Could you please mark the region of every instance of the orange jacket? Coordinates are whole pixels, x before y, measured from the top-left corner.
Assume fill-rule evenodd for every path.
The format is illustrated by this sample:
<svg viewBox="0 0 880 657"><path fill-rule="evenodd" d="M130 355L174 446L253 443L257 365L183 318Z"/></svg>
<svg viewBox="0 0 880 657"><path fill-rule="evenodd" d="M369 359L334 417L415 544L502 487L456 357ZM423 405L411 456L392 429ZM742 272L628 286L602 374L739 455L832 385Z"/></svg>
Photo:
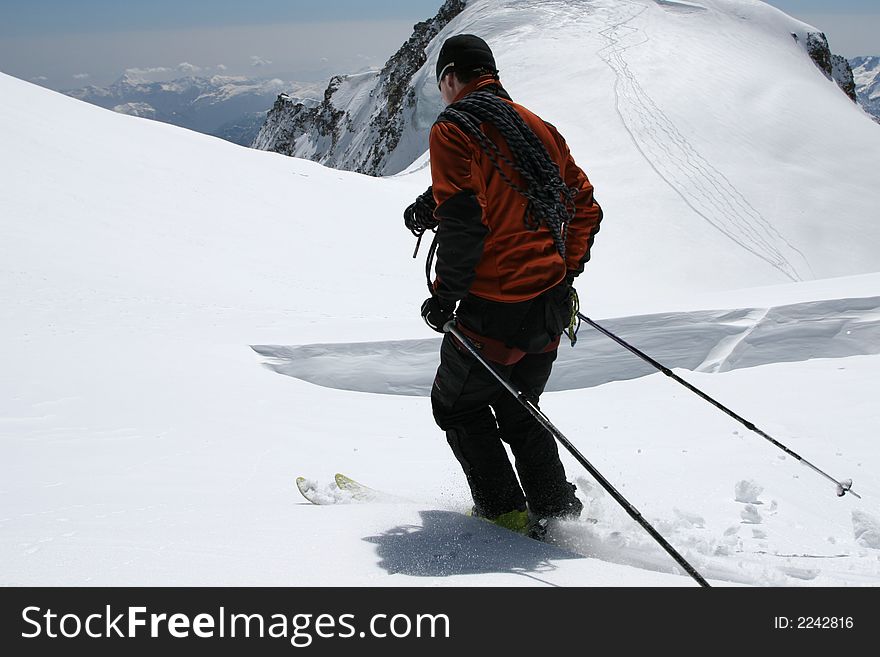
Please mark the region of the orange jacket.
<svg viewBox="0 0 880 657"><path fill-rule="evenodd" d="M575 197L575 214L568 228L565 262L558 253L549 230L543 223L537 231L528 230L524 220L528 199L507 184L476 141L455 124L443 121L436 122L430 133L430 155L433 193L437 205L435 216L439 220L435 291L444 301L457 302L469 293L489 300L510 303L532 299L563 281L568 272L581 273L602 216L601 207L593 200L593 188L586 175L575 163L564 140L555 128L521 105L507 99L543 143L552 159L558 166L566 185L579 190ZM481 128L507 158L512 159L510 150L497 128L484 122ZM456 100L474 91L500 83L491 76L483 76L469 83ZM520 186L526 186L520 174L500 160L506 175Z"/></svg>

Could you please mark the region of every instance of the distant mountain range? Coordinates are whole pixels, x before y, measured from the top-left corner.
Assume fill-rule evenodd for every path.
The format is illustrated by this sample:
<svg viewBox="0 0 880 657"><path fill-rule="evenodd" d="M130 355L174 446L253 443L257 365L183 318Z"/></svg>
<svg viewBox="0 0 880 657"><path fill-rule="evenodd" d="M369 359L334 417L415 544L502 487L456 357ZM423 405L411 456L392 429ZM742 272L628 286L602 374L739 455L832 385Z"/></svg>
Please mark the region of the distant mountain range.
<svg viewBox="0 0 880 657"><path fill-rule="evenodd" d="M397 111L401 104L413 104L415 95L400 90L424 60L423 46L463 7L461 0L449 0L436 18L418 25L412 39L388 63L382 72L334 78L325 90L325 82L307 84L273 79L255 79L235 76L185 77L163 82L147 81L131 71L107 87L90 86L63 92L69 96L121 113L157 120L221 138L234 143L318 160L330 165L373 174L399 170L426 148L422 134L408 135L405 140L411 147L401 161L388 166L390 157L403 136ZM378 129L385 139L352 139L351 135L338 135L338 126L317 125L331 113L338 121L337 96L348 95L355 103L362 102L363 93L336 94L338 87L374 86L378 78L383 82L371 113L373 133ZM858 101L880 124L880 56L862 56L848 60ZM840 72L843 57L840 62L828 61L827 67L843 89L846 85L840 77L848 77L848 71ZM324 152L315 142L326 132L334 135L330 152ZM309 135L305 141L298 140L304 133Z"/></svg>
<svg viewBox="0 0 880 657"><path fill-rule="evenodd" d="M249 147L264 123L266 114L279 94L285 92L292 98L307 105L317 102L325 84L303 84L276 79L253 79L233 76L185 77L169 81L157 82L146 80L128 71L117 81L106 87L89 86L64 92L69 96L122 113L161 121L219 137Z"/></svg>
<svg viewBox="0 0 880 657"><path fill-rule="evenodd" d="M866 111L872 115L880 124L880 56L867 56L854 58L849 60L856 86L856 93L859 101Z"/></svg>

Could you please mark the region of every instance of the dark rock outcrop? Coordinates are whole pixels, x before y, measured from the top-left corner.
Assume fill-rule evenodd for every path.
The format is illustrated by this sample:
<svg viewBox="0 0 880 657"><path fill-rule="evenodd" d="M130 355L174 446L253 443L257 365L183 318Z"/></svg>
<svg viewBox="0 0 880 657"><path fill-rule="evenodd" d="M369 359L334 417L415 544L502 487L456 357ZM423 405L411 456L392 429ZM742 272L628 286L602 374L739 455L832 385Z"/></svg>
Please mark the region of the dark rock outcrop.
<svg viewBox="0 0 880 657"><path fill-rule="evenodd" d="M415 25L411 36L386 63L381 71L363 74L336 76L330 80L322 101L316 106L308 106L279 96L253 146L258 149L311 159L330 166L372 175L395 173L406 166L409 162L389 162L404 133L408 119L413 113L418 100L416 91L412 84L413 78L427 60L425 49L434 37L456 16L464 9L467 0L446 0L435 17ZM427 149L426 136L420 136L425 143L416 145L423 151Z"/></svg>
<svg viewBox="0 0 880 657"><path fill-rule="evenodd" d="M843 57L832 53L825 34L820 32L809 32L806 36L804 47L816 66L830 79L834 81L853 102L858 102L856 95L852 69L847 60ZM797 34L792 34L795 40L799 41Z"/></svg>

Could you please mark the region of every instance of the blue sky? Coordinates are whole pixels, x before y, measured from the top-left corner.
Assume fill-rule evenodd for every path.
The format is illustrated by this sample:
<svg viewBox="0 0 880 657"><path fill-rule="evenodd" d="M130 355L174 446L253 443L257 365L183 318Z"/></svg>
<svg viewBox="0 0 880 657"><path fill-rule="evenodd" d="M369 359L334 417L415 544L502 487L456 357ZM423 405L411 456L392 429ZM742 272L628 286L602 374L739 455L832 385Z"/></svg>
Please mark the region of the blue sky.
<svg viewBox="0 0 880 657"><path fill-rule="evenodd" d="M260 24L266 22L330 21L343 19L356 20L409 19L414 16L428 17L435 13L442 0L248 0L150 0L146 2L126 2L118 0L0 0L0 36L42 35L75 32L103 32L121 30L152 29ZM879 13L878 0L768 0L772 4L789 13L840 14Z"/></svg>
<svg viewBox="0 0 880 657"><path fill-rule="evenodd" d="M434 15L442 0L155 0L132 2L121 0L0 0L0 70L54 88L72 88L91 83L107 85L129 68L154 71L156 76L173 77L178 73L229 74L284 77L303 81L327 79L328 75L379 66L409 37L413 24ZM833 51L848 56L880 54L880 0L769 0L770 4L826 31Z"/></svg>
<svg viewBox="0 0 880 657"><path fill-rule="evenodd" d="M281 23L334 21L339 20L376 20L418 17L426 18L435 14L442 0L250 0L153 0L134 2L119 0L0 0L0 36L44 35L77 32L104 32L121 30L156 29L242 25L253 25L270 22Z"/></svg>
<svg viewBox="0 0 880 657"><path fill-rule="evenodd" d="M378 67L410 36L413 24L434 15L443 0L248 0L149 0L135 3L122 0L0 0L0 71L56 89L70 89L90 84L107 85L129 69L136 69L151 79L169 79L182 73L246 75L256 77L275 76L303 82L325 80L331 75Z"/></svg>

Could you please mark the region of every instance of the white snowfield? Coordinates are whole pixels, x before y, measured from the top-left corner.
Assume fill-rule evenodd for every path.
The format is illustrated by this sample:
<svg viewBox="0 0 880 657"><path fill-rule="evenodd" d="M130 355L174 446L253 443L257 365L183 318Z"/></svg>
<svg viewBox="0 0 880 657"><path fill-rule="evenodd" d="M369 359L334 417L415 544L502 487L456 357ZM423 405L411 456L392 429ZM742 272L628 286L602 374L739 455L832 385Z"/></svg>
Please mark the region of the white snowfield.
<svg viewBox="0 0 880 657"><path fill-rule="evenodd" d="M586 506L583 520L554 526L549 544L540 544L462 514L471 505L464 478L432 416L427 391L437 359L437 340L417 315L426 292L422 257L411 259L414 240L402 225L401 210L429 185L429 171L417 163L405 175L376 179L241 147L185 130L103 110L0 74L0 585L692 586L693 582L566 453L562 459ZM582 452L713 585L874 586L880 584L880 457L877 381L880 374L880 188L880 128L823 77L791 36L807 28L763 3L741 0L516 3L475 1L431 45L426 81L441 40L453 32L479 32L492 44L510 93L557 125L595 184L606 214L587 271L578 283L583 310L837 479L851 478L860 497L837 497L833 484L584 325L575 349L565 344L542 408ZM326 486L338 471L395 497L394 501L313 506L300 497L294 482L299 474Z"/></svg>

